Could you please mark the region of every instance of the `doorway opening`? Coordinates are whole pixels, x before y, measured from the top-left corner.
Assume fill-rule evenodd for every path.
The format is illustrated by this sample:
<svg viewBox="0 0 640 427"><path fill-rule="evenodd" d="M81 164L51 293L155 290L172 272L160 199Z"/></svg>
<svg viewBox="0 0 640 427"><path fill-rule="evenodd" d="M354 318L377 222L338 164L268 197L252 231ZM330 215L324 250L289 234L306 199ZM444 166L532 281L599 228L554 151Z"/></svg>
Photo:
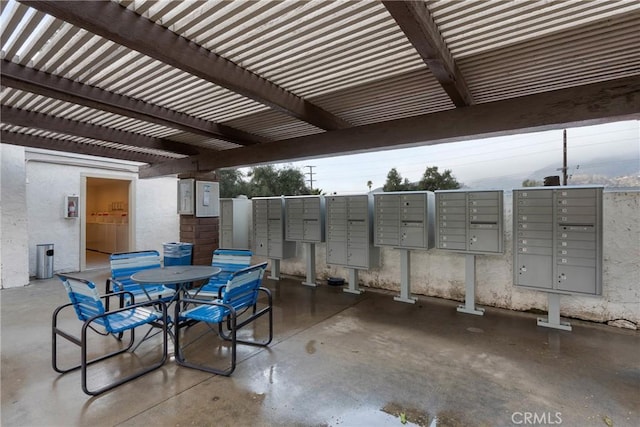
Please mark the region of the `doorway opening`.
<svg viewBox="0 0 640 427"><path fill-rule="evenodd" d="M132 206L130 206L131 180L86 176L84 204L82 219L84 230L81 251L81 270L89 270L109 267L109 255L116 252L127 252L131 246L131 227L130 214Z"/></svg>

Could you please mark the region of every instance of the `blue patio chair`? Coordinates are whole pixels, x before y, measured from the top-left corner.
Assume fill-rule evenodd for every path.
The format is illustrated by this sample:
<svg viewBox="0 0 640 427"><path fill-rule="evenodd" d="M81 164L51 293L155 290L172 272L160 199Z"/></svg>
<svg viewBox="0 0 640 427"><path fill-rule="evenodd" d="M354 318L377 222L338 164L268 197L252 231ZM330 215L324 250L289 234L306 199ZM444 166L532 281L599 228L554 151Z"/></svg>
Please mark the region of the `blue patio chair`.
<svg viewBox="0 0 640 427"><path fill-rule="evenodd" d="M154 250L136 251L138 252L115 253L110 255L111 277L106 281L105 293L108 294L112 292L127 292L133 295L135 301L147 300L160 299L168 302L172 300L176 293L175 289L160 284L154 285L146 284L143 286L133 281L130 277L135 273L142 270L157 268L161 268L160 256L158 251ZM110 308L107 304L107 310Z"/></svg>
<svg viewBox="0 0 640 427"><path fill-rule="evenodd" d="M82 390L89 395L97 395L161 367L167 359L167 305L162 301L146 301L122 307L112 311L106 311L103 300L113 297L120 297L119 293L101 296L92 282L83 279L75 278L65 275L57 274L64 285L71 302L56 308L52 317L52 366L55 371L63 374L80 368ZM135 329L145 326L161 328L163 340L160 360L154 363L125 376L121 376L109 383L94 390L90 390L87 383L87 368L91 365L129 351L133 358L133 352L142 341L131 350L135 340ZM60 368L58 360L58 335L81 348L80 363L68 368ZM128 342L124 345L120 342L117 349L107 353L95 356L95 351L90 352L88 338L91 338L92 347L100 348L104 351L105 345L98 346L92 338L94 334L88 335L90 330L101 336L112 336L117 337L117 342L121 341L120 337L124 334L129 336ZM77 317L82 323L81 333L79 337L57 327L59 323L58 316L72 306ZM130 365L131 359L125 359Z"/></svg>
<svg viewBox="0 0 640 427"><path fill-rule="evenodd" d="M221 268L221 272L212 278L204 285L197 290L195 296L201 297L214 298L218 297L219 289L226 284L233 274L238 271L249 267L251 263L252 252L250 250L232 249L216 249L213 253L211 266Z"/></svg>
<svg viewBox="0 0 640 427"><path fill-rule="evenodd" d="M175 339L176 350L175 354L176 362L180 365L222 375L228 376L234 371L236 364L236 344L239 343L262 346L268 346L273 337L272 295L267 288L261 286L262 280L267 264L265 262L233 273L227 282L220 290L220 299L206 300L195 298L185 298L180 300L181 304L176 304L177 329ZM215 367L210 363L189 361L185 356L184 349L212 331L217 333L221 339L230 343L230 361L225 368ZM255 337L251 339L239 339L237 333L243 327L255 321L264 315L268 315L268 338L258 341ZM181 341L186 340L187 336L198 331L188 329L200 322L205 322L208 327L205 331L189 341L186 345L182 345ZM266 305L257 300L261 291L267 298ZM261 306L260 310L255 309L257 305Z"/></svg>

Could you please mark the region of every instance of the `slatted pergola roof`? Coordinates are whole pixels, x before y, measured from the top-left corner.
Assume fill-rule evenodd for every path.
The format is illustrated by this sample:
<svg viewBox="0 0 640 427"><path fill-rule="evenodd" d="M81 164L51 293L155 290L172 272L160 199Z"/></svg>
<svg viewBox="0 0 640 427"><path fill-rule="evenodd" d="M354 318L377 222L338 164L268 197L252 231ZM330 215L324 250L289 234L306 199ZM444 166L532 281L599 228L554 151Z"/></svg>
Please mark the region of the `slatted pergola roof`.
<svg viewBox="0 0 640 427"><path fill-rule="evenodd" d="M1 1L1 142L144 162L141 177L208 171L222 168L414 145L428 144L640 117L640 1L504 1L500 0L354 1L188 1L41 1Z"/></svg>

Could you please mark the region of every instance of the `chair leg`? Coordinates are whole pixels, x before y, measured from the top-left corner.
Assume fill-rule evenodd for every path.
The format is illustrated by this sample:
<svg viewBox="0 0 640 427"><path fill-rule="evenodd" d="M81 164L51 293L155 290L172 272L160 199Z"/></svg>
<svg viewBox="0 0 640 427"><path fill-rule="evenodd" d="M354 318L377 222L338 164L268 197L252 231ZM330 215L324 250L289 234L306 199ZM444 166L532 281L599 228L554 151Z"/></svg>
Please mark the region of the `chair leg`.
<svg viewBox="0 0 640 427"><path fill-rule="evenodd" d="M88 361L87 356L88 349L87 346L87 331L90 327L89 323L85 323L82 328L81 351L81 381L82 389L86 394L94 396L98 395L159 368L165 363L167 359L168 349L167 314L165 305L163 311L163 319L162 326L163 342L162 357L158 362L132 374L117 380L104 386L94 390L90 390L87 383L87 370L88 366L94 363L122 353L129 350L133 344L134 340L134 332L135 328L131 330L131 343L124 350L120 350L99 358Z"/></svg>
<svg viewBox="0 0 640 427"><path fill-rule="evenodd" d="M62 330L57 327L57 318L62 309L72 306L68 304L57 308L54 312L52 318L52 368L57 372L63 374L78 369L82 367L82 362L69 368L64 369L59 366L57 358L58 336L60 336L79 347L82 347L82 340ZM94 359L89 360L85 363L88 365L99 362L127 351L132 347L133 343L133 335L132 335L126 347L107 354Z"/></svg>
<svg viewBox="0 0 640 427"><path fill-rule="evenodd" d="M262 309L255 314L253 314L248 318L240 322L235 328L236 331L240 330L241 328L254 321L266 314L268 315L268 339L261 341L248 340L236 339L236 342L243 344L259 346L266 346L270 344L273 338L273 323L272 310L271 305ZM221 322L219 325L219 335L224 339L229 341L231 338L230 333L232 329L228 327L228 332L224 331Z"/></svg>
<svg viewBox="0 0 640 427"><path fill-rule="evenodd" d="M230 316L231 330L229 340L231 343L231 349L230 366L225 369L220 369L211 365L207 365L199 363L195 363L190 361L185 357L181 343L181 331L182 327L177 323L175 338L175 360L178 365L200 370L218 375L229 376L235 370L236 364L236 349L237 345L236 336L236 317L234 313ZM178 319L179 312L177 308L176 311L176 319ZM215 332L211 327L210 329Z"/></svg>

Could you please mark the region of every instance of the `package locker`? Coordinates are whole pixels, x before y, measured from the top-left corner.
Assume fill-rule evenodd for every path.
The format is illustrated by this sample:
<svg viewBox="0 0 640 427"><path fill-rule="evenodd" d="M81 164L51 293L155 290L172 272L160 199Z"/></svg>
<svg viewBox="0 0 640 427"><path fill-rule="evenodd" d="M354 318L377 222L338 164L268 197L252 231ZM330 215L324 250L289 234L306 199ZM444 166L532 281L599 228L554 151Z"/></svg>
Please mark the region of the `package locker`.
<svg viewBox="0 0 640 427"><path fill-rule="evenodd" d="M220 200L220 247L230 249L249 249L249 228L251 212L251 201L246 198L224 198Z"/></svg>
<svg viewBox="0 0 640 427"><path fill-rule="evenodd" d="M574 294L602 295L602 187L531 188L514 190L513 197L514 227L514 281L515 285L551 292Z"/></svg>

